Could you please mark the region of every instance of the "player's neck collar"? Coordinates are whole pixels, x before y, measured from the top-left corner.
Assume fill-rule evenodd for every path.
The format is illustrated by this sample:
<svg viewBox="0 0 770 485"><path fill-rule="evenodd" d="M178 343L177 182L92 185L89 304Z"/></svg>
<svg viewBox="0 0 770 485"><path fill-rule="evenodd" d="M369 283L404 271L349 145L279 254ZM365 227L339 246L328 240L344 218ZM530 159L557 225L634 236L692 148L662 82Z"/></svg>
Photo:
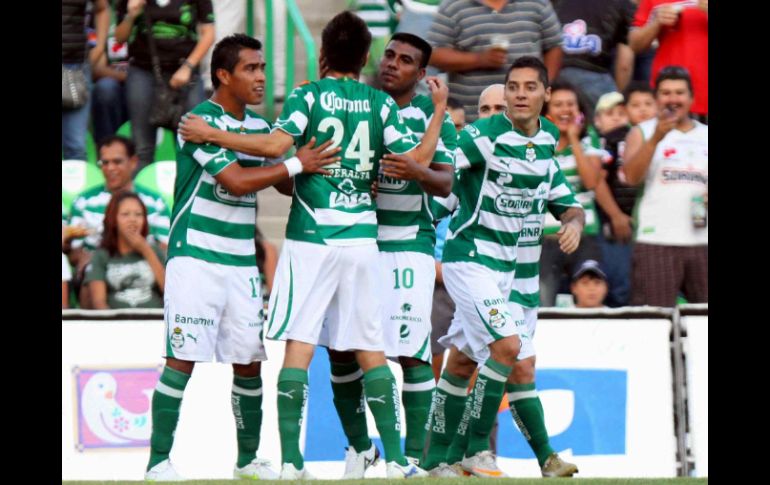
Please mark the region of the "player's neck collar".
<svg viewBox="0 0 770 485"><path fill-rule="evenodd" d="M245 118L246 112L246 108L244 105L242 117L238 117L234 112L228 110L221 104L213 99L215 97L213 96L207 100L221 109L224 114L228 115L234 119L242 122Z"/></svg>
<svg viewBox="0 0 770 485"><path fill-rule="evenodd" d="M351 73L345 73L333 71L326 75L326 78L329 78L338 80L343 81L345 80L358 81L358 77Z"/></svg>
<svg viewBox="0 0 770 485"><path fill-rule="evenodd" d="M538 115L537 120L537 128L532 135L529 135L519 128L515 124L508 115L508 111L506 110L501 113L504 118L510 125L513 131L523 136L528 138L532 138L537 135L537 134L542 128L542 121Z"/></svg>

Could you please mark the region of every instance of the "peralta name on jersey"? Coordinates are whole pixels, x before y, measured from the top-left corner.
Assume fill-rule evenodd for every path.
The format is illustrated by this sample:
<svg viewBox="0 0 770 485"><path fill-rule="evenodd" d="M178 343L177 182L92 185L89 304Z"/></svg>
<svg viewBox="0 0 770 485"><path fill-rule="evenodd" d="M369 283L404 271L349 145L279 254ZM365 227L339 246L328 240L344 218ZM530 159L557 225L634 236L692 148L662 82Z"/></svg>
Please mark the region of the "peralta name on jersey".
<svg viewBox="0 0 770 485"><path fill-rule="evenodd" d="M337 111L343 111L359 113L367 113L371 112L370 103L368 99L362 100L351 100L339 98L335 92L324 92L321 96L321 105L323 109L333 114Z"/></svg>

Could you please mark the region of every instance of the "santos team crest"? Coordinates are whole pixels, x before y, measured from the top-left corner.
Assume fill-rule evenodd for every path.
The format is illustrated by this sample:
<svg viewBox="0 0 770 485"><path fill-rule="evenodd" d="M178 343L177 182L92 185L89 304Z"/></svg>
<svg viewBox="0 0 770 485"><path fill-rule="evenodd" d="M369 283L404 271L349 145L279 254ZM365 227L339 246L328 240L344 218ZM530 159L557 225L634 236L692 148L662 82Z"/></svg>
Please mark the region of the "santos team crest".
<svg viewBox="0 0 770 485"><path fill-rule="evenodd" d="M525 156L528 161L530 162L534 162L536 158L536 153L534 148L534 144L530 141L526 146Z"/></svg>
<svg viewBox="0 0 770 485"><path fill-rule="evenodd" d="M493 308L489 310L490 321L489 319L490 325L494 328L501 328L505 323L505 317L501 314L497 308Z"/></svg>

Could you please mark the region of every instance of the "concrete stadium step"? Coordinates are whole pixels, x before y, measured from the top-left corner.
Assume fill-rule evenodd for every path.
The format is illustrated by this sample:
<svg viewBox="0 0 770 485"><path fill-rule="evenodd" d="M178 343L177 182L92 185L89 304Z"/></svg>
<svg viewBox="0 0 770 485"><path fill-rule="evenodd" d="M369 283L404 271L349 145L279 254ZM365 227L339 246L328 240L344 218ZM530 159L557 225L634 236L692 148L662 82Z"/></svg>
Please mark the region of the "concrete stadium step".
<svg viewBox="0 0 770 485"><path fill-rule="evenodd" d="M267 240L277 245L280 250L285 234L285 228L288 218L292 198L281 194L275 189L271 187L258 192L258 205L257 224Z"/></svg>

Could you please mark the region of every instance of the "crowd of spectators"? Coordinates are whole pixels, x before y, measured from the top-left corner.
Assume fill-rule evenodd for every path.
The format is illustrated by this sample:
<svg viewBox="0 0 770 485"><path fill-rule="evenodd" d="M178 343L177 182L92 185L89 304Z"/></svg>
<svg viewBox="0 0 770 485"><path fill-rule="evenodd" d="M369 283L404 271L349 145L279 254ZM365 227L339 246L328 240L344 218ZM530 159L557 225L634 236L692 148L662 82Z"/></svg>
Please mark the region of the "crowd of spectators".
<svg viewBox="0 0 770 485"><path fill-rule="evenodd" d="M387 39L396 30L424 36L434 47L429 67L447 78L450 91L449 113L458 130L485 114L504 110L502 77L511 61L528 54L543 59L553 83L550 100L542 113L560 129L557 158L586 212L586 224L579 251L567 257L559 251L550 233L558 229L558 221L546 227L541 264L541 306L563 304L565 295L575 294L576 306L585 306L577 294L590 284L603 287L602 306L649 305L671 306L680 301L707 302L708 208L708 0L534 0L526 3L509 0L358 0L349 3L369 23L374 37ZM164 194L135 182L138 171L156 162L156 127L149 120L159 82L178 92L186 110L206 98L199 66L216 38L213 0L62 0L62 68L84 73L88 95L85 103L75 108L62 108L62 159L97 162L105 182L87 189L62 210L62 307L103 308L162 307L163 271L171 208ZM275 248L262 239L262 261L268 288L274 271ZM95 154L89 158L89 140L94 140Z"/></svg>

